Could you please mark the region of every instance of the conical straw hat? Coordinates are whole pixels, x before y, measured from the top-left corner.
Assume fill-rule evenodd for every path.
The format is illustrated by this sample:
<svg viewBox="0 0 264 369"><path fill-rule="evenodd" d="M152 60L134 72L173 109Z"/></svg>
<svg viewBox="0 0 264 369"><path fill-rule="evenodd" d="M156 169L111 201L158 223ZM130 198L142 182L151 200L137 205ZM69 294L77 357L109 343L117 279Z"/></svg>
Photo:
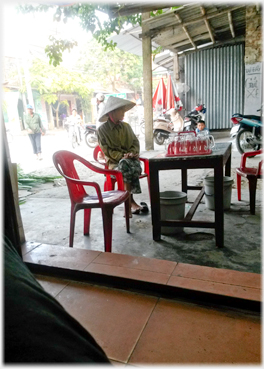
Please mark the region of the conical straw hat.
<svg viewBox="0 0 264 369"><path fill-rule="evenodd" d="M119 108L124 108L125 112L129 110L135 106L136 105L134 102L124 99L112 96L110 96L107 101L103 111L102 112L101 116L99 117L99 121L102 122L103 122L107 121L108 117L107 114L110 112Z"/></svg>

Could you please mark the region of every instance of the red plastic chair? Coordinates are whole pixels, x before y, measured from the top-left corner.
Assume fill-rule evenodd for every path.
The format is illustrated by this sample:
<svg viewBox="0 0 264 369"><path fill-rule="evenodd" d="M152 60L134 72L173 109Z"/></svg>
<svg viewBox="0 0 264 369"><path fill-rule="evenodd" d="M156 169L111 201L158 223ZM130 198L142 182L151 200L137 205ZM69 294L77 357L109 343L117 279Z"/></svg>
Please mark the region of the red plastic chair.
<svg viewBox="0 0 264 369"><path fill-rule="evenodd" d="M145 158L141 158L140 156L139 160L143 162L144 164L142 173L139 178L147 178L148 182L148 187L150 190L149 175L149 160ZM101 152L104 159L104 154L99 145L97 145L94 150L93 155L94 160L105 167L105 169L108 169L108 165L106 164L105 159L99 160L98 157L99 152ZM104 189L105 191L109 190L113 190L115 186L116 180L109 175L107 175L106 178L106 180L104 185Z"/></svg>
<svg viewBox="0 0 264 369"><path fill-rule="evenodd" d="M126 229L129 234L129 192L124 190L124 186L122 174L119 171L102 169L95 166L83 158L72 152L62 150L54 153L53 158L54 165L59 172L66 180L71 202L70 235L69 247L73 247L73 243L75 222L75 215L78 210L84 209L84 235L89 235L91 211L92 208L101 208L102 212L105 247L105 252L111 252L112 242L112 221L113 209L122 203L125 203L125 207ZM117 185L118 189L114 191L101 192L99 185L95 182L80 180L75 167L74 160L81 163L94 172L103 174L116 176ZM91 195L87 194L83 186L90 186L95 188L97 195Z"/></svg>
<svg viewBox="0 0 264 369"><path fill-rule="evenodd" d="M258 168L246 167L246 159L249 157L258 156L256 155L261 155L263 151L261 150L257 150L252 152L247 152L243 154L242 154L240 167L236 168L237 176L237 185L238 201L241 201L241 177L244 177L248 179L249 183L250 206L250 213L254 215L255 213L255 206L256 192L257 180L258 178L262 178L262 164L263 160L259 161Z"/></svg>

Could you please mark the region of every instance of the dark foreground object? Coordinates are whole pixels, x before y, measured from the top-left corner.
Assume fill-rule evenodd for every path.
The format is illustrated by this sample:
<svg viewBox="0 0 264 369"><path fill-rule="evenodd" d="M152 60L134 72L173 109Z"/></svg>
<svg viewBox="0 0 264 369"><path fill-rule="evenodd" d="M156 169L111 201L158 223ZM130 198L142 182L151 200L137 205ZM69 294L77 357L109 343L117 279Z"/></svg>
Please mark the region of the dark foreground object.
<svg viewBox="0 0 264 369"><path fill-rule="evenodd" d="M6 239L5 246L5 285L4 318L5 322L4 331L4 363L72 363L76 362L85 363L110 363L104 352L89 333L71 316L67 312L55 299L44 290L24 263L11 243Z"/></svg>

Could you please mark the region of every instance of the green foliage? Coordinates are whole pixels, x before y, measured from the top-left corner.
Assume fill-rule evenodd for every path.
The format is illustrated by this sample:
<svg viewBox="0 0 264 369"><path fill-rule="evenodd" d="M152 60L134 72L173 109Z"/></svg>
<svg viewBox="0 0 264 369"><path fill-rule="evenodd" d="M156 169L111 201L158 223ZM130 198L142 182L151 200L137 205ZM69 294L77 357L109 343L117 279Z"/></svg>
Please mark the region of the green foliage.
<svg viewBox="0 0 264 369"><path fill-rule="evenodd" d="M154 62L156 55L157 55L163 51L163 47L161 46L157 47L153 52L152 50L152 59Z"/></svg>
<svg viewBox="0 0 264 369"><path fill-rule="evenodd" d="M67 23L68 19L78 18L81 26L86 32L91 32L93 36L103 47L104 51L110 50L114 50L116 45L113 41L108 41L109 37L114 34L119 34L126 25L141 25L141 15L140 13L128 16L119 16L118 10L120 10L125 6L116 2L116 7L115 16L112 15L108 3L95 2L93 3L75 3L71 6L46 5L42 4L30 5L19 5L17 10L23 13L38 12L45 12L51 8L54 9L53 21L55 21ZM49 57L51 65L57 66L61 63L63 50L70 50L74 45L73 41L66 42L66 40L56 40L54 37L50 39L51 44L46 47L45 51ZM101 23L97 10L111 15L108 20ZM156 16L162 14L164 11L160 9L151 12L151 16ZM173 9L179 8L177 6L170 9Z"/></svg>
<svg viewBox="0 0 264 369"><path fill-rule="evenodd" d="M17 167L18 187L19 190L29 190L29 191L34 187L44 183L50 182L54 182L55 179L59 179L63 177L61 176L41 176L33 172L28 174L25 174L21 168L18 163ZM23 197L19 197L19 205L25 204L26 200L27 199Z"/></svg>
<svg viewBox="0 0 264 369"><path fill-rule="evenodd" d="M26 189L30 190L34 186L49 182L54 182L55 179L59 179L63 177L59 176L41 176L33 172L28 174L25 174L19 164L18 163L17 167L18 189Z"/></svg>
<svg viewBox="0 0 264 369"><path fill-rule="evenodd" d="M90 41L84 49L78 63L78 67L94 76L95 80L101 84L105 89L109 89L112 84L113 91L117 82L121 82L124 85L133 90L141 89L142 85L142 72L143 66L142 57L137 56L123 51L119 49L104 51L103 47L95 41Z"/></svg>
<svg viewBox="0 0 264 369"><path fill-rule="evenodd" d="M49 58L49 64L53 64L54 68L62 62L62 53L66 50L70 51L74 46L77 46L77 42L68 40L57 39L52 36L49 36L49 40L51 41L51 44L46 46L45 51L45 52Z"/></svg>
<svg viewBox="0 0 264 369"><path fill-rule="evenodd" d="M32 64L30 71L31 79L30 77L31 86L37 88L41 95L49 104L54 103L58 100L60 94L64 93L75 94L81 97L86 98L91 94L91 90L89 87L91 80L90 76L79 72L74 71L70 71L66 68L59 66L55 67L39 59L35 59Z"/></svg>

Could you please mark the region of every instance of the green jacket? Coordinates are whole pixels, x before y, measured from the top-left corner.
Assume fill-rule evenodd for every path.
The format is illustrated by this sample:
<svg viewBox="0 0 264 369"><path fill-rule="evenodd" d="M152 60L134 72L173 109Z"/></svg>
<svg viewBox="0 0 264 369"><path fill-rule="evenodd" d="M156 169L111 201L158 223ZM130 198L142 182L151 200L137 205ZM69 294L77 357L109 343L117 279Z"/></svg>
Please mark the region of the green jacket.
<svg viewBox="0 0 264 369"><path fill-rule="evenodd" d="M42 130L44 133L45 129L43 125L40 117L37 113L33 113L33 114L32 118L30 114L25 115L27 116L26 117L25 123L26 129L30 129L34 132L32 133L40 133Z"/></svg>
<svg viewBox="0 0 264 369"><path fill-rule="evenodd" d="M118 124L115 124L109 119L99 127L97 132L98 136L98 141L101 148L105 155L110 169L114 167L120 161L124 154L130 152L135 154L139 154L140 148L139 141L135 135L131 127L128 123L122 122Z"/></svg>

